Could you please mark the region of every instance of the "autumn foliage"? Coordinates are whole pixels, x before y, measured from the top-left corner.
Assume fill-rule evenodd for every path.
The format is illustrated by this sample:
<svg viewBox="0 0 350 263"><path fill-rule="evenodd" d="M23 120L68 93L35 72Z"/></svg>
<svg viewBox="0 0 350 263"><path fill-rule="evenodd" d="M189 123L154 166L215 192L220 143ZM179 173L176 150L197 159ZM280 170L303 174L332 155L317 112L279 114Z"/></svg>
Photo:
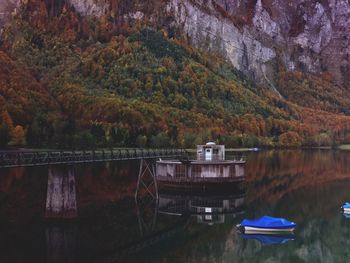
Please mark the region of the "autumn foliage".
<svg viewBox="0 0 350 263"><path fill-rule="evenodd" d="M114 11L103 15L100 19L80 16L67 3L56 9L57 13L49 12L43 1L28 1L4 30L0 48L0 120L1 148L8 144L17 145L84 148L114 146L163 147L177 146L190 147L208 140L224 143L229 147L248 146L297 146L332 145L348 141L350 132L349 92L332 83L331 76L325 74L319 78L297 72L278 72L277 86L283 98L279 97L267 88L257 85L218 56L206 53L194 48L181 38L169 37L168 31L151 26L147 18L138 22L119 21Z"/></svg>

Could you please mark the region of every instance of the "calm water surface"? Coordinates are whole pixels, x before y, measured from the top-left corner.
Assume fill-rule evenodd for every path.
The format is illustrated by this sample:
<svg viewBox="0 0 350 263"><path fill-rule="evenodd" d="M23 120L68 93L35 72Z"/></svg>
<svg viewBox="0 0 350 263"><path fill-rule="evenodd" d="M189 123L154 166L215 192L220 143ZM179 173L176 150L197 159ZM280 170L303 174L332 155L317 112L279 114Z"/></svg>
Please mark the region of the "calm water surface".
<svg viewBox="0 0 350 263"><path fill-rule="evenodd" d="M265 151L249 154L246 166L247 185L243 190L206 196L190 193L183 195L172 193L162 193L158 202L145 194L135 203L134 195L139 162L119 162L76 166L76 178L77 198L79 218L75 221L63 222L48 222L44 220L47 183L47 167L8 169L0 170L0 262L259 262L345 262L350 255L350 220L340 214L339 207L345 201L350 201L350 152L324 150L326 151ZM279 216L295 221L298 225L295 235L282 238L246 237L238 233L234 226L244 218L256 218L264 215Z"/></svg>

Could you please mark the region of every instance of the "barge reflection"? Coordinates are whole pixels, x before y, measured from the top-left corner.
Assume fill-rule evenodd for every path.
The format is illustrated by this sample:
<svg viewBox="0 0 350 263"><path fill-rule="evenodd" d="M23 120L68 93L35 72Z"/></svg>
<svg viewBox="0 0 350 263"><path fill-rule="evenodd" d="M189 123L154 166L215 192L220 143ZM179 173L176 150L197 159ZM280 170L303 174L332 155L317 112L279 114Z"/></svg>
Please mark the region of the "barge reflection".
<svg viewBox="0 0 350 263"><path fill-rule="evenodd" d="M162 192L159 194L158 207L158 213L161 214L172 215L177 216L188 215L196 218L197 223L207 224L210 225L224 223L226 218L234 218L244 212L244 204L245 192L243 191L242 191L224 195L184 195Z"/></svg>

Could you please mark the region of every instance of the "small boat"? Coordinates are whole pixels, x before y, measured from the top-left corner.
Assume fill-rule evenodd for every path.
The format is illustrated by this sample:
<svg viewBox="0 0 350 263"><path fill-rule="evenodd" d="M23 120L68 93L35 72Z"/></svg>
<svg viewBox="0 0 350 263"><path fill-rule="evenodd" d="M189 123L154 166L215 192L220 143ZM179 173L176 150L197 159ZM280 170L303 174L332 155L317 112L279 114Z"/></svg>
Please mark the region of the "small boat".
<svg viewBox="0 0 350 263"><path fill-rule="evenodd" d="M295 240L295 235L291 234L283 235L277 235L257 234L241 234L241 237L245 239L253 239L258 241L262 244L264 245L283 244L289 242L287 241Z"/></svg>
<svg viewBox="0 0 350 263"><path fill-rule="evenodd" d="M289 233L293 232L296 226L296 224L283 218L279 218L267 216L264 216L260 218L255 220L244 219L238 226L237 224L237 226L240 231L246 234L280 234Z"/></svg>
<svg viewBox="0 0 350 263"><path fill-rule="evenodd" d="M350 214L350 203L346 202L341 208L343 213L346 214Z"/></svg>

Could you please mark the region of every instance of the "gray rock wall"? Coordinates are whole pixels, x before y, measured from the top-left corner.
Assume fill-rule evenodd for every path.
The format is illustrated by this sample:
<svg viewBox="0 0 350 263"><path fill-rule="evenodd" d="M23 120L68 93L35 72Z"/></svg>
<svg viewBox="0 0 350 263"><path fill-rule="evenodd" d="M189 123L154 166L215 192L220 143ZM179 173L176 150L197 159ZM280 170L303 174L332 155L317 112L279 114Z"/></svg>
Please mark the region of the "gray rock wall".
<svg viewBox="0 0 350 263"><path fill-rule="evenodd" d="M283 65L288 70L300 70L315 73L329 72L341 84L345 86L349 85L350 35L350 6L349 1L339 0L332 0L327 4L315 1L256 0L254 4L250 0L232 1L223 0L215 1L209 1L171 0L168 6L168 11L174 14L176 23L182 27L185 33L189 35L196 46L211 51L219 52L230 61L235 67L249 74L257 80L263 80L267 78L273 78L273 64L277 61ZM246 16L243 24L236 24L242 13Z"/></svg>
<svg viewBox="0 0 350 263"><path fill-rule="evenodd" d="M175 27L188 36L194 45L205 50L219 53L236 67L258 81L273 83L273 78L277 63L287 70L299 70L319 74L325 72L331 73L336 81L346 87L350 85L350 0L329 0L325 1L305 0L286 1L282 0L168 0L166 5L156 4L155 0L147 0L153 4L148 6L160 8L163 10L152 10L153 16L152 21L162 20L162 26L166 20L169 27ZM135 19L143 19L144 15L141 6L145 7L145 1L134 0L118 2L113 0L68 0L81 15L101 16L113 8L117 8L120 16ZM8 13L21 0L0 0L0 24L4 21ZM164 20L162 15L173 19Z"/></svg>

